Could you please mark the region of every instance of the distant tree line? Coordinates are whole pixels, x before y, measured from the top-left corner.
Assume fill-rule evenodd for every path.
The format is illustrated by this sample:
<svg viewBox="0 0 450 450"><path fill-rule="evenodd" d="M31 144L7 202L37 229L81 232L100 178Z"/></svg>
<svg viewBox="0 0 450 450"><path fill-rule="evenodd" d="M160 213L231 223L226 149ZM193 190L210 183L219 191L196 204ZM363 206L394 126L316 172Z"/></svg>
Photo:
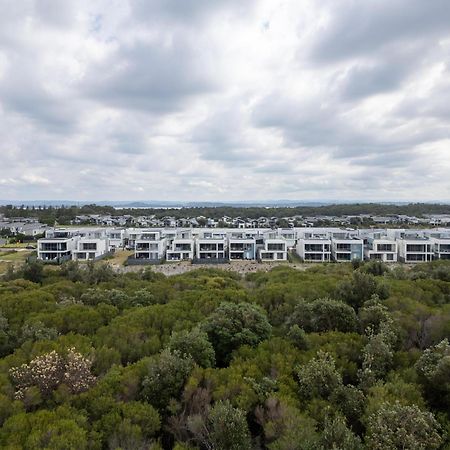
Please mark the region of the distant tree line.
<svg viewBox="0 0 450 450"><path fill-rule="evenodd" d="M126 209L118 209L108 206L89 205L79 206L67 206L57 207L49 206L44 208L26 207L17 207L10 205L0 207L0 212L11 218L16 217L37 217L41 222L51 225L55 223L67 224L78 215L101 214L115 216L127 215L136 216L153 215L157 218L168 216L178 219L183 218L204 216L210 218L219 219L224 216L256 219L260 217L272 217L313 216L321 215L326 216L337 216L367 214L383 216L390 215L404 215L421 217L425 214L450 214L450 205L442 204L413 203L402 205L398 205L375 203L356 203L354 204L339 204L320 206L281 207L234 207L230 206L210 207L193 207L177 209L173 208L166 209L158 208Z"/></svg>

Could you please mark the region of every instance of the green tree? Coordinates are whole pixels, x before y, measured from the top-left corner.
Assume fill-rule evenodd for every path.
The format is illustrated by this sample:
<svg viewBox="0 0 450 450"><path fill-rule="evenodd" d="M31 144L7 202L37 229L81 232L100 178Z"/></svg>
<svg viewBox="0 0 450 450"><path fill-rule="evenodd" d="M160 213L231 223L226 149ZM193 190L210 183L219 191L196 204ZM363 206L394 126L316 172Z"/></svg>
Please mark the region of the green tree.
<svg viewBox="0 0 450 450"><path fill-rule="evenodd" d="M34 283L42 283L44 276L44 272L43 263L38 260L28 260L22 267L23 278L30 281Z"/></svg>
<svg viewBox="0 0 450 450"><path fill-rule="evenodd" d="M343 281L338 285L336 295L340 299L357 309L362 306L363 303L368 300L374 295L378 295L382 299L389 297L389 290L386 284L379 282L373 275L361 272L360 270L353 271L352 278Z"/></svg>
<svg viewBox="0 0 450 450"><path fill-rule="evenodd" d="M357 319L354 309L350 306L340 301L325 298L323 299L318 299L312 302L301 301L296 305L292 314L289 319L290 324L296 324L308 332L338 331L347 332L355 331L357 327Z"/></svg>
<svg viewBox="0 0 450 450"><path fill-rule="evenodd" d="M450 345L448 340L444 339L438 344L430 348L426 349L415 365L420 380L426 391L428 397L432 400L433 404L449 409L450 407Z"/></svg>
<svg viewBox="0 0 450 450"><path fill-rule="evenodd" d="M4 424L0 432L0 443L3 449L16 449L39 450L43 449L54 450L83 450L88 448L87 419L81 413L66 406L62 406L52 411L46 410L42 410L32 413L21 413L11 416Z"/></svg>
<svg viewBox="0 0 450 450"><path fill-rule="evenodd" d="M338 414L333 417L327 416L324 423L323 430L321 434L319 449L324 450L362 450L362 444L360 438L355 435L347 426L345 418Z"/></svg>
<svg viewBox="0 0 450 450"><path fill-rule="evenodd" d="M197 438L207 449L222 450L249 450L251 447L251 439L245 414L242 410L233 407L229 401L218 401L211 409L208 414L205 429L200 422L196 421L196 418L192 418L190 424L190 428L194 431Z"/></svg>
<svg viewBox="0 0 450 450"><path fill-rule="evenodd" d="M147 373L143 380L141 393L142 397L161 412L165 412L170 405L171 400L179 398L185 383L193 367L194 362L190 355L183 355L176 351L172 352L167 349L162 351L160 355L149 363L147 369Z"/></svg>
<svg viewBox="0 0 450 450"><path fill-rule="evenodd" d="M316 357L303 366L299 366L296 370L299 382L299 388L301 396L306 399L317 398L328 398L338 387L342 385L342 377L336 368L334 358L329 354L320 350Z"/></svg>
<svg viewBox="0 0 450 450"><path fill-rule="evenodd" d="M220 366L226 363L230 360L232 351L237 349L243 345L255 346L262 341L270 337L271 331L271 327L263 311L256 306L248 303L222 303L216 311L207 318L202 327L207 334L214 348L217 362Z"/></svg>
<svg viewBox="0 0 450 450"><path fill-rule="evenodd" d="M397 402L393 404L387 403L382 404L379 410L369 416L367 425L366 442L368 450L394 450L398 449L409 450L429 450L438 448L442 441L439 431L439 425L433 416L430 412L422 411L415 405L402 405Z"/></svg>
<svg viewBox="0 0 450 450"><path fill-rule="evenodd" d="M215 354L212 345L208 340L208 336L205 332L198 328L195 328L190 331L173 332L169 342L168 347L172 352L176 351L183 355L191 356L195 363L202 367L213 367L215 364Z"/></svg>

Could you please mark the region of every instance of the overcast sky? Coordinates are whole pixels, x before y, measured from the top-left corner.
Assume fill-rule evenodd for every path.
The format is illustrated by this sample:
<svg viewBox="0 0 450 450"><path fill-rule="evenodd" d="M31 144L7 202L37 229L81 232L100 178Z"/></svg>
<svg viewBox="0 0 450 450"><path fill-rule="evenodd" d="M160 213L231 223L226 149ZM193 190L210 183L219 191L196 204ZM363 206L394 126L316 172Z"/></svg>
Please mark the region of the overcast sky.
<svg viewBox="0 0 450 450"><path fill-rule="evenodd" d="M281 199L316 200L408 200L417 201L450 201L450 0L115 0L0 0L0 199L141 200L258 200Z"/></svg>

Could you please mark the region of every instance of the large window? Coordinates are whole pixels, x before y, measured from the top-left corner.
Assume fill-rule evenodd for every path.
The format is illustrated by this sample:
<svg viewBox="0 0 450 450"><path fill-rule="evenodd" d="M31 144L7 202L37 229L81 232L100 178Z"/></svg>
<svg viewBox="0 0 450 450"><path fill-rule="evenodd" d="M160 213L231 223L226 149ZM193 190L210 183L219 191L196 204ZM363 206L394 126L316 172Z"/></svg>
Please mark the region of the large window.
<svg viewBox="0 0 450 450"><path fill-rule="evenodd" d="M308 252L323 252L324 250L324 244L305 244L305 251Z"/></svg>
<svg viewBox="0 0 450 450"><path fill-rule="evenodd" d="M267 250L270 251L284 251L285 249L285 248L284 244L270 244L270 242L267 246Z"/></svg>
<svg viewBox="0 0 450 450"><path fill-rule="evenodd" d="M407 252L425 252L427 246L424 244L407 244Z"/></svg>
<svg viewBox="0 0 450 450"><path fill-rule="evenodd" d="M393 251L393 244L378 244L377 247L378 251L382 251L391 252Z"/></svg>

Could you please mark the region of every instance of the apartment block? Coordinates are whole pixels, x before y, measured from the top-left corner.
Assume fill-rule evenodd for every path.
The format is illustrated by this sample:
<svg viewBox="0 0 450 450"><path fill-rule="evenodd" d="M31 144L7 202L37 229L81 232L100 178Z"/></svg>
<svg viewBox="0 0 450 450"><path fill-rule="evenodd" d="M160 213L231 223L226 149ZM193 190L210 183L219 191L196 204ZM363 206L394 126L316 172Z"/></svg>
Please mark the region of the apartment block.
<svg viewBox="0 0 450 450"><path fill-rule="evenodd" d="M166 239L161 235L161 231L149 230L143 230L134 236L133 235L135 255L136 259L146 260L154 262L164 259L166 254Z"/></svg>
<svg viewBox="0 0 450 450"><path fill-rule="evenodd" d="M166 257L167 261L194 260L195 245L195 241L192 235L191 231L180 231L174 237L170 239L166 238L168 241L168 248L166 252Z"/></svg>
<svg viewBox="0 0 450 450"><path fill-rule="evenodd" d="M331 259L331 240L326 233L302 233L297 241L296 252L304 262L329 262Z"/></svg>
<svg viewBox="0 0 450 450"><path fill-rule="evenodd" d="M263 247L258 249L258 257L260 261L287 261L287 244L285 240L281 238L271 238L273 237L265 238L264 236L263 243Z"/></svg>
<svg viewBox="0 0 450 450"><path fill-rule="evenodd" d="M387 236L383 237L379 235L374 236L369 236L366 240L365 251L365 259L370 260L378 260L384 262L397 262L398 258L398 247L396 239L389 239Z"/></svg>
<svg viewBox="0 0 450 450"><path fill-rule="evenodd" d="M66 229L51 229L46 231L45 238L38 239L37 254L38 259L48 262L56 262L58 263L72 259L72 253L76 248L78 237L74 231Z"/></svg>
<svg viewBox="0 0 450 450"><path fill-rule="evenodd" d="M434 259L446 260L450 260L450 230L433 230L425 233L430 239L432 244L433 256Z"/></svg>
<svg viewBox="0 0 450 450"><path fill-rule="evenodd" d="M205 231L200 233L196 240L196 250L195 255L196 259L200 261L205 260L209 262L214 261L222 261L226 259L227 245L228 240L227 239L226 233L222 232Z"/></svg>
<svg viewBox="0 0 450 450"><path fill-rule="evenodd" d="M331 242L331 252L333 260L337 262L348 262L354 260L363 260L364 254L364 240L350 233L340 233L332 233Z"/></svg>
<svg viewBox="0 0 450 450"><path fill-rule="evenodd" d="M405 234L404 236L397 238L399 261L407 263L414 263L431 261L433 258L432 241L426 236L418 234Z"/></svg>

